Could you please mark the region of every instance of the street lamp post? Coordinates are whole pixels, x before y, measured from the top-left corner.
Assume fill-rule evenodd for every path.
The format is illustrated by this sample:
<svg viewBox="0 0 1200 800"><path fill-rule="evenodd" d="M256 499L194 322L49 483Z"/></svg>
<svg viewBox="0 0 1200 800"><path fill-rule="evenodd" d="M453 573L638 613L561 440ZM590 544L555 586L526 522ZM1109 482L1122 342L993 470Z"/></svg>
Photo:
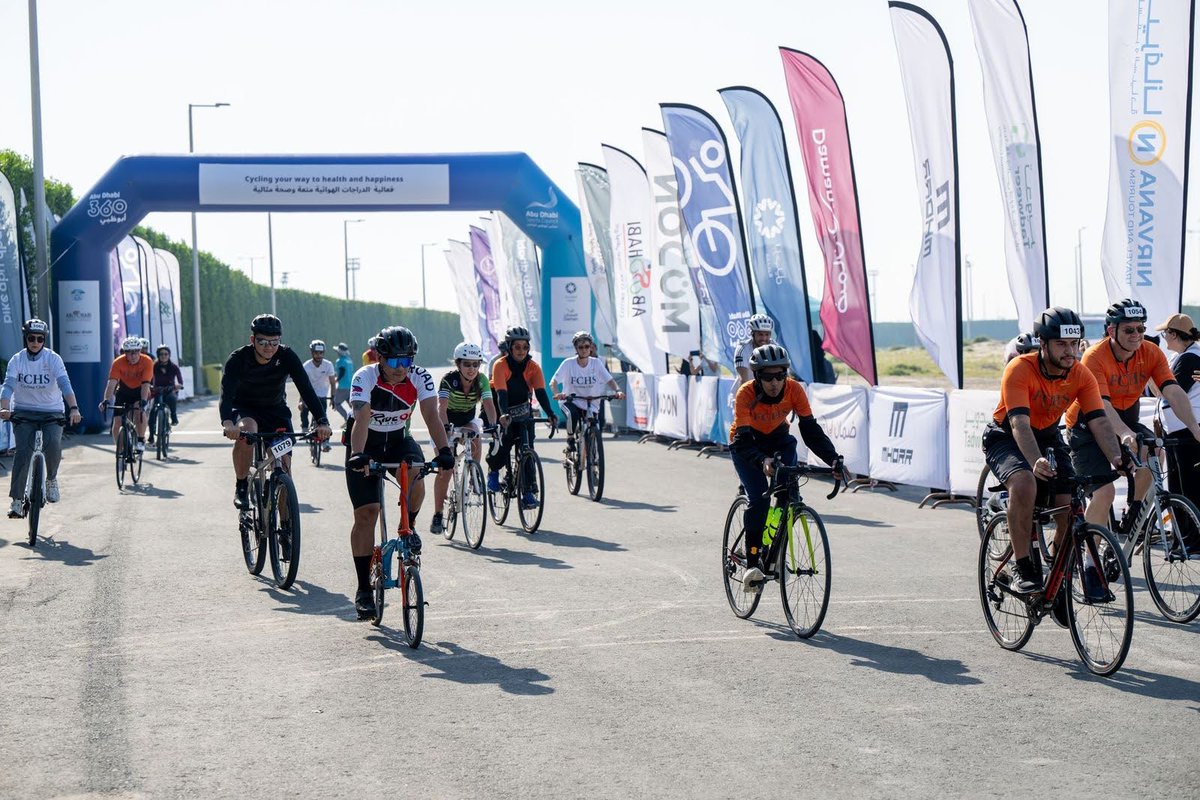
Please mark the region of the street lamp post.
<svg viewBox="0 0 1200 800"><path fill-rule="evenodd" d="M1079 315L1083 313L1084 298L1083 277L1083 263L1084 261L1082 247L1082 233L1088 226L1080 226L1077 232L1077 268L1076 272L1077 288L1076 310Z"/></svg>
<svg viewBox="0 0 1200 800"><path fill-rule="evenodd" d="M422 304L422 308L427 309L426 281L425 248L429 246L437 246L439 242L421 243L421 250Z"/></svg>
<svg viewBox="0 0 1200 800"><path fill-rule="evenodd" d="M31 99L33 145L34 235L38 315L45 320L50 320L50 282L49 278L47 228L44 171L44 158L42 148L40 78L36 0L28 0L28 26L30 53Z"/></svg>
<svg viewBox="0 0 1200 800"><path fill-rule="evenodd" d="M191 217L192 249L193 304L194 324L194 380L198 394L206 389L203 371L201 310L199 266L198 259L196 213L192 212ZM213 108L228 107L229 103L219 102L210 104L188 104L188 120L189 154L194 153L194 141L193 108Z"/></svg>
<svg viewBox="0 0 1200 800"><path fill-rule="evenodd" d="M350 267L348 251L348 225L352 223L358 223L366 221L361 219L343 220L344 238L344 261L345 283L345 291L347 300L351 299L350 286Z"/></svg>
<svg viewBox="0 0 1200 800"><path fill-rule="evenodd" d="M268 227L268 254L270 285L270 296L271 314L276 316L276 303L273 252L273 239L272 216L269 211L267 215Z"/></svg>
<svg viewBox="0 0 1200 800"><path fill-rule="evenodd" d="M250 262L250 267L249 276L252 283L254 282L254 262L257 260L263 260L263 256L240 256L241 260Z"/></svg>

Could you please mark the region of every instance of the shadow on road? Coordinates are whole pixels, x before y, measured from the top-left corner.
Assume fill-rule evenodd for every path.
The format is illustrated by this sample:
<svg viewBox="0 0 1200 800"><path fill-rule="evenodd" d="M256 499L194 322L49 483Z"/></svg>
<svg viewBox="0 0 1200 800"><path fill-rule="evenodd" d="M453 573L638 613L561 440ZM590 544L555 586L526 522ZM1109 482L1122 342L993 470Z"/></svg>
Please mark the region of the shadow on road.
<svg viewBox="0 0 1200 800"><path fill-rule="evenodd" d="M618 500L606 497L598 501L597 505L610 508L625 510L643 510L654 511L662 513L673 513L677 510L677 506L660 503L648 503L637 501Z"/></svg>
<svg viewBox="0 0 1200 800"><path fill-rule="evenodd" d="M1192 680L1135 669L1123 668L1110 677L1101 677L1088 672L1080 661L1059 658L1026 651L1025 656L1033 660L1061 667L1070 677L1102 687L1107 687L1153 699L1190 701L1192 710L1200 712L1200 683Z"/></svg>
<svg viewBox="0 0 1200 800"><path fill-rule="evenodd" d="M490 548L485 545L480 552L486 555L492 563L501 563L519 566L535 566L546 569L573 569L573 566L560 559L545 557L522 551L516 551L505 548Z"/></svg>
<svg viewBox="0 0 1200 800"><path fill-rule="evenodd" d="M1181 631L1194 634L1200 633L1200 625L1194 623L1183 623L1183 624L1171 622L1160 615L1156 610L1152 612L1135 610L1135 624L1147 624L1175 631Z"/></svg>
<svg viewBox="0 0 1200 800"><path fill-rule="evenodd" d="M809 640L814 646L822 647L853 657L852 666L863 666L889 673L922 676L936 683L955 685L974 685L983 682L968 674L969 670L963 662L956 659L942 659L932 657L913 649L891 646L824 632L820 632Z"/></svg>
<svg viewBox="0 0 1200 800"><path fill-rule="evenodd" d="M358 620L351 598L344 594L331 592L318 585L305 581L297 580L288 591L280 590L273 585L265 585L260 589L281 605L275 610L286 613L329 616L357 622Z"/></svg>
<svg viewBox="0 0 1200 800"><path fill-rule="evenodd" d="M587 536L563 533L542 528L535 537L537 541L557 546L577 548L589 548L609 552L623 552L628 549L616 542L606 541Z"/></svg>
<svg viewBox="0 0 1200 800"><path fill-rule="evenodd" d="M183 496L181 492L173 489L159 488L152 484L144 482L136 485L127 484L123 492L129 494L134 494L164 499L173 499Z"/></svg>
<svg viewBox="0 0 1200 800"><path fill-rule="evenodd" d="M497 657L484 655L449 642L427 643L423 649L412 650L399 633L380 627L377 632L367 637L369 641L377 642L386 648L401 653L415 662L434 668L437 672L424 673L422 677L446 680L462 684L475 685L494 684L505 693L528 696L540 696L554 693L553 687L544 684L551 677L535 668L518 668L507 665Z"/></svg>
<svg viewBox="0 0 1200 800"><path fill-rule="evenodd" d="M105 554L98 554L90 549L73 545L69 541L39 537L37 546L25 560L29 560L37 557L44 560L57 561L66 566L90 566L109 556Z"/></svg>
<svg viewBox="0 0 1200 800"><path fill-rule="evenodd" d="M821 511L821 520L828 524L840 524L871 528L887 528L894 527L891 523L875 520L854 518L842 515L830 514Z"/></svg>

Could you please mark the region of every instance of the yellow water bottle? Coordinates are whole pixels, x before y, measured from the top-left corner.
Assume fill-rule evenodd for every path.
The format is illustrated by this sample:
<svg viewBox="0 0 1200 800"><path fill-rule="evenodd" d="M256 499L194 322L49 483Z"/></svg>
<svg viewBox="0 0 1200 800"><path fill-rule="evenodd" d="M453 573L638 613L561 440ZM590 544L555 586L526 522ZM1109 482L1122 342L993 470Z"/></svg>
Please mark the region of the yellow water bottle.
<svg viewBox="0 0 1200 800"><path fill-rule="evenodd" d="M783 509L774 503L772 503L768 510L765 527L763 533L763 543L764 547L770 547L779 528L781 522Z"/></svg>

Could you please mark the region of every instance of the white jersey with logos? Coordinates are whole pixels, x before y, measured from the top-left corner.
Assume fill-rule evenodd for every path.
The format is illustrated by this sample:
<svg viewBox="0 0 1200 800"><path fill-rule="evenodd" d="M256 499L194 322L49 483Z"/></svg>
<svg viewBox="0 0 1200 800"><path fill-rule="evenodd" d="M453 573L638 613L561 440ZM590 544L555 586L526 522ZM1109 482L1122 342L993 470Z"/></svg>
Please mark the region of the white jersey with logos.
<svg viewBox="0 0 1200 800"><path fill-rule="evenodd" d="M352 382L350 400L351 406L356 409L363 403L369 404L371 411L368 436L369 444L389 445L394 437L404 435L413 412L424 399L437 398L437 390L432 376L423 368L415 365L408 370L405 382L390 385L384 381L378 364L369 364L359 369L355 374Z"/></svg>
<svg viewBox="0 0 1200 800"><path fill-rule="evenodd" d="M328 397L330 392L330 378L336 378L336 369L333 363L327 359L323 359L319 365L311 358L302 365L317 395L323 399Z"/></svg>
<svg viewBox="0 0 1200 800"><path fill-rule="evenodd" d="M553 383L560 385L564 394L577 394L583 397L598 397L608 393L608 383L614 379L598 357L589 357L585 365L580 365L576 357L562 361L551 379ZM600 400L591 401L576 399L571 402L580 409L599 411Z"/></svg>
<svg viewBox="0 0 1200 800"><path fill-rule="evenodd" d="M0 396L12 399L10 406L13 410L37 411L59 413L64 412L64 395L74 395L61 355L46 347L33 357L26 348L14 354L9 361L2 391Z"/></svg>
<svg viewBox="0 0 1200 800"><path fill-rule="evenodd" d="M734 355L734 361L735 373L737 368L750 368L750 357L756 347L753 343L752 337L740 343L735 350ZM766 344L777 344L773 337Z"/></svg>

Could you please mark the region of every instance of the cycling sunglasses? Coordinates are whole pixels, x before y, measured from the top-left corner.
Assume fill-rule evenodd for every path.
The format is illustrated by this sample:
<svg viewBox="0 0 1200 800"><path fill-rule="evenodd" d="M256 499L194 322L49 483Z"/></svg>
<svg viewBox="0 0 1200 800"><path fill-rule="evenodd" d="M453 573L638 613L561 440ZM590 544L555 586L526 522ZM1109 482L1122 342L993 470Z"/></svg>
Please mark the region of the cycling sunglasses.
<svg viewBox="0 0 1200 800"><path fill-rule="evenodd" d="M25 339L27 342L40 343L45 343L45 336L38 334L26 335Z"/></svg>
<svg viewBox="0 0 1200 800"><path fill-rule="evenodd" d="M259 337L254 340L256 344L263 347L279 347L282 340L277 338L273 339L268 339Z"/></svg>
<svg viewBox="0 0 1200 800"><path fill-rule="evenodd" d="M402 356L383 359L384 363L390 368L394 369L399 367L410 368L414 363L414 357L410 356Z"/></svg>
<svg viewBox="0 0 1200 800"><path fill-rule="evenodd" d="M774 373L760 373L758 377L761 381L780 382L787 380L787 372L776 372Z"/></svg>

